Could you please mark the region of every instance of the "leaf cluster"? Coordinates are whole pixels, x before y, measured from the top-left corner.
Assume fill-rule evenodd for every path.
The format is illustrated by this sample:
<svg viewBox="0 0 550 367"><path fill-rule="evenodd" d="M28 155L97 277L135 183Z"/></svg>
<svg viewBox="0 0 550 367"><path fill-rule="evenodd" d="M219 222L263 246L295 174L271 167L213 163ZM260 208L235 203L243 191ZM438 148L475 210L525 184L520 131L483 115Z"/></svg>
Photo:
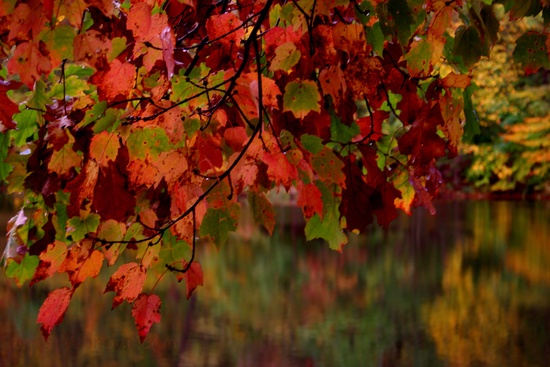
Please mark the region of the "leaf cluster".
<svg viewBox="0 0 550 367"><path fill-rule="evenodd" d="M338 251L347 241L347 232L362 232L374 221L386 227L396 217L398 208L408 213L417 205L435 211L431 202L442 182L435 160L444 156L455 156L463 131L472 136L479 125L472 110L470 69L494 45L499 29L492 1L348 0L250 0L233 2L127 1L122 3L98 0L48 1L0 1L2 57L6 66L0 73L1 102L0 179L7 181L8 192L24 192L26 202L11 231L6 260L9 274L21 283L31 278L31 284L59 273L67 273L71 285L51 292L38 314L45 338L60 321L78 285L101 272L104 264L119 266L105 288L115 293L114 305L129 302L141 340L160 318L160 299L144 287L147 276L158 281L169 273L186 282L189 296L202 281L202 272L195 258L198 237L209 238L221 247L237 227L244 192L255 218L271 234L275 227L275 214L266 194L274 189L295 190L306 221L306 238L322 238ZM516 49L518 63L532 71L546 65L548 31L526 35ZM547 11L547 1L531 1L527 10L521 1L505 1L506 8L515 18Z"/></svg>

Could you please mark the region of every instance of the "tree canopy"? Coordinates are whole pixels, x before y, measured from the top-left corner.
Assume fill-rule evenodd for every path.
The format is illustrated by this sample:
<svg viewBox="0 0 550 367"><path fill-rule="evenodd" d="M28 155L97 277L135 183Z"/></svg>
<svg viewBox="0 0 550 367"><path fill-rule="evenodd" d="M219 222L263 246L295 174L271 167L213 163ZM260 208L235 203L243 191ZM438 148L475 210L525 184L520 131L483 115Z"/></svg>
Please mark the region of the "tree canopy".
<svg viewBox="0 0 550 367"><path fill-rule="evenodd" d="M349 232L361 233L374 221L386 227L401 209L407 213L419 205L435 213L432 201L442 182L436 159L455 156L460 139L471 140L480 130L471 99L476 89L470 71L498 40L500 30L494 7L502 7L512 20L528 16L543 17L544 30L528 30L515 41L513 58L528 74L550 66L549 0L476 0L305 0L179 1L33 0L0 2L0 56L4 61L0 76L1 93L0 178L6 182L8 193L24 193L24 208L10 221L8 244L5 253L7 274L20 285L29 280L31 285L60 273L67 273L70 285L51 291L37 317L46 338L61 320L76 289L89 277L96 277L105 265L117 267L104 292L114 292L113 308L128 301L142 342L153 324L160 321L161 299L143 285L148 276L159 280L169 273L186 282L188 298L204 279L195 255L197 237L209 238L220 247L237 227L241 206L247 201L257 222L272 234L275 224L274 209L266 194L273 189L295 190L306 221L305 237L326 239L330 247L340 252Z"/></svg>

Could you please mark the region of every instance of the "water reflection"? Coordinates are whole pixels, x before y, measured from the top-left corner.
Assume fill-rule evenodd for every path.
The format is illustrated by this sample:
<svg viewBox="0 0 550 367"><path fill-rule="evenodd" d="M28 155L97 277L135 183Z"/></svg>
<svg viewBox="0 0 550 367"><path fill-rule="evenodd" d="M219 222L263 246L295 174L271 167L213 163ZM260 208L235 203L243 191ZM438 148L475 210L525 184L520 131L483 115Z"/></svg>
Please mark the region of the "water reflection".
<svg viewBox="0 0 550 367"><path fill-rule="evenodd" d="M550 208L548 203L502 202L440 203L437 217L432 217L419 210L413 217L401 217L386 232L375 228L366 236L353 238L340 255L319 242L304 243L299 213L289 209L279 212L279 222L285 224L272 239L251 225L241 225L241 235L219 251L212 245L202 244L200 258L205 274L205 286L197 291L190 301L186 300L184 286L172 280L161 283L163 321L155 327L141 346L127 304L110 313L111 295L101 295L109 274L79 289L62 324L54 330L48 343L44 342L35 323L37 312L49 289L67 283L62 277L43 285L18 289L2 273L0 281L0 358L2 365L83 366L378 366L547 366L550 349Z"/></svg>

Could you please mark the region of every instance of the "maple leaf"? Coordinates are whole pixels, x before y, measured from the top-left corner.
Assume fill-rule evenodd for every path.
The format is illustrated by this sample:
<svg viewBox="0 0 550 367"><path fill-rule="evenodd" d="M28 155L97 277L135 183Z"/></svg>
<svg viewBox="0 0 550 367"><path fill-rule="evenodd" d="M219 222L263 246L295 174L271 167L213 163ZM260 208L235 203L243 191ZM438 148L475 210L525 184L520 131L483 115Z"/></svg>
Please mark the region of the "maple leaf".
<svg viewBox="0 0 550 367"><path fill-rule="evenodd" d="M345 187L345 176L342 170L344 167L344 163L329 149L325 147L317 154L310 156L310 162L312 167L321 180L327 183L334 183L342 187Z"/></svg>
<svg viewBox="0 0 550 367"><path fill-rule="evenodd" d="M115 134L110 133L106 131L103 131L93 137L89 147L90 157L93 159L101 166L107 166L109 161L113 161L116 159L120 145L119 137Z"/></svg>
<svg viewBox="0 0 550 367"><path fill-rule="evenodd" d="M107 66L107 58L112 48L112 41L107 36L96 30L89 30L84 33L76 35L74 39L74 49L73 47L74 59L77 62L83 62L90 66L100 70Z"/></svg>
<svg viewBox="0 0 550 367"><path fill-rule="evenodd" d="M217 247L221 247L228 239L229 232L237 230L237 221L240 210L240 205L234 203L226 208L208 208L208 209L202 221L199 232L201 236L210 236L214 241Z"/></svg>
<svg viewBox="0 0 550 367"><path fill-rule="evenodd" d="M67 245L63 242L56 240L53 244L48 245L47 250L39 254L40 261L37 268L35 273L30 283L32 285L40 281L48 278L55 274L58 270L61 265L64 261L66 257L68 252Z"/></svg>
<svg viewBox="0 0 550 367"><path fill-rule="evenodd" d="M42 75L47 74L52 70L52 65L48 56L48 52L45 48L44 43L40 41L41 42L26 42L19 44L8 62L8 72L11 74L19 74L21 81L30 88L32 89L34 84Z"/></svg>
<svg viewBox="0 0 550 367"><path fill-rule="evenodd" d="M346 185L342 193L342 200L340 206L340 212L346 219L346 225L349 230L358 230L361 232L365 230L367 226L373 222L373 210L382 208L382 203L376 194L375 189L367 184L363 179L363 175L359 167L353 163L348 163L345 169L348 173L346 176Z"/></svg>
<svg viewBox="0 0 550 367"><path fill-rule="evenodd" d="M32 279L39 264L39 260L38 256L30 255L27 253L19 262L14 260L12 257L7 259L6 275L11 278L15 278L16 283L18 287L22 287L25 282Z"/></svg>
<svg viewBox="0 0 550 367"><path fill-rule="evenodd" d="M318 214L322 220L323 213L323 209L322 194L317 185L312 183L305 185L300 185L298 189L297 205L301 207L305 218L307 219L311 218L314 214Z"/></svg>
<svg viewBox="0 0 550 367"><path fill-rule="evenodd" d="M543 34L536 32L527 32L516 41L516 47L513 53L514 61L524 67L524 68L528 74L532 74L541 68L550 68L550 57L549 59L550 49L547 49L546 43L548 38L548 34Z"/></svg>
<svg viewBox="0 0 550 367"><path fill-rule="evenodd" d="M275 222L275 212L270 202L264 193L260 193L253 190L248 192L248 201L250 205L255 223L262 224L271 236L274 230Z"/></svg>
<svg viewBox="0 0 550 367"><path fill-rule="evenodd" d="M98 94L102 100L113 101L120 99L124 99L128 97L134 85L136 71L134 66L127 62L121 63L118 59L114 59L109 65L108 69L96 72L90 79L90 83L96 84L98 89Z"/></svg>
<svg viewBox="0 0 550 367"><path fill-rule="evenodd" d="M154 323L159 323L161 320L160 310L161 304L161 300L157 295L153 294L148 295L144 293L141 293L134 302L132 308L132 314L140 337L140 341L143 343L151 328Z"/></svg>
<svg viewBox="0 0 550 367"><path fill-rule="evenodd" d="M338 197L333 195L326 185L319 181L316 182L322 194L323 206L323 215L315 214L307 221L305 229L306 239L311 240L315 238L321 238L326 240L329 244L330 248L338 251L342 251L342 247L348 242L348 239L342 230L340 223L339 205L340 201Z"/></svg>
<svg viewBox="0 0 550 367"><path fill-rule="evenodd" d="M20 3L13 11L11 23L11 27L9 28L8 41L36 39L42 29L46 20L46 18L42 8L42 4L38 2L33 2L29 4L25 3Z"/></svg>
<svg viewBox="0 0 550 367"><path fill-rule="evenodd" d="M142 291L146 276L146 269L142 265L132 262L121 265L115 273L111 277L104 292L115 292L115 296L113 300L112 309L116 308L118 306L124 301L131 303L135 301Z"/></svg>
<svg viewBox="0 0 550 367"><path fill-rule="evenodd" d="M416 77L429 75L431 71L432 67L431 63L432 53L432 44L425 39L421 39L421 40L413 42L408 53L404 56L407 61L407 66L411 76Z"/></svg>
<svg viewBox="0 0 550 367"><path fill-rule="evenodd" d="M208 18L206 25L208 36L211 41L218 41L228 50L232 48L232 47L237 48L245 35L245 31L242 26L243 22L234 14L230 12L220 15L214 15Z"/></svg>
<svg viewBox="0 0 550 367"><path fill-rule="evenodd" d="M37 319L37 323L41 324L41 331L46 341L50 335L53 328L61 323L64 317L66 311L70 303L74 290L68 287L64 287L51 291L48 296L40 308Z"/></svg>
<svg viewBox="0 0 550 367"><path fill-rule="evenodd" d="M100 170L94 190L93 195L92 209L98 212L103 220L113 219L118 221L122 221L128 213L133 213L135 208L136 198L126 187L126 179L118 167L114 162L110 162L108 167Z"/></svg>
<svg viewBox="0 0 550 367"><path fill-rule="evenodd" d="M8 97L7 92L10 90L18 89L20 87L21 83L10 81L0 80L0 104L2 107L0 110L0 133L8 129L14 129L16 126L13 120L13 115L19 112L18 104L16 104Z"/></svg>
<svg viewBox="0 0 550 367"><path fill-rule="evenodd" d="M308 115L311 111L320 112L320 104L321 96L315 83L307 80L301 81L294 81L287 84L283 98L283 110L292 112L296 118L303 118Z"/></svg>
<svg viewBox="0 0 550 367"><path fill-rule="evenodd" d="M437 135L437 125L444 125L443 119L437 105L429 109L426 105L411 127L399 140L399 149L403 154L411 156L410 161L413 164L419 166L425 166L435 158L441 157L445 155L445 141Z"/></svg>
<svg viewBox="0 0 550 367"><path fill-rule="evenodd" d="M78 169L82 161L82 157L76 153L73 149L71 145L67 144L62 146L61 150L54 150L51 157L48 167L50 171L56 173L60 175L65 175L69 173L72 169Z"/></svg>
<svg viewBox="0 0 550 367"><path fill-rule="evenodd" d="M178 273L177 275L178 281L185 280L187 289L187 299L189 299L198 285L202 286L204 277L202 267L197 261L193 261L185 273ZM183 269L187 268L187 262L183 259Z"/></svg>
<svg viewBox="0 0 550 367"><path fill-rule="evenodd" d="M298 174L296 166L289 162L286 155L279 151L273 153L265 151L263 155L263 161L268 165L267 173L270 179L277 185L281 184L288 190L292 184L292 181L297 178Z"/></svg>
<svg viewBox="0 0 550 367"><path fill-rule="evenodd" d="M58 273L67 273L74 289L76 288L89 277L94 278L99 274L103 263L104 255L98 250L93 249L93 240L85 240L71 248L63 262L58 269Z"/></svg>

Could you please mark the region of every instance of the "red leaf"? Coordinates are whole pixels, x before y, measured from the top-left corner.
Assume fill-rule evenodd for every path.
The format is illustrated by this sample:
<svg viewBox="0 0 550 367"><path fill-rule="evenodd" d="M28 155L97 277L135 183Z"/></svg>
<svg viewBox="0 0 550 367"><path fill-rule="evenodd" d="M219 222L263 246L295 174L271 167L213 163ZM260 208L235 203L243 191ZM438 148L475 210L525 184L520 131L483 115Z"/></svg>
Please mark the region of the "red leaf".
<svg viewBox="0 0 550 367"><path fill-rule="evenodd" d="M206 23L206 27L210 41L218 40L228 51L232 46L235 51L240 45L240 41L245 37L245 30L241 27L243 23L235 14L229 12L221 15L214 15L208 18Z"/></svg>
<svg viewBox="0 0 550 367"><path fill-rule="evenodd" d="M223 158L221 149L218 143L215 142L212 137L205 134L200 134L202 135L198 136L194 147L197 151L199 156L198 169L203 173L208 171L211 169L215 169L221 167L223 163Z"/></svg>
<svg viewBox="0 0 550 367"><path fill-rule="evenodd" d="M184 273L178 273L177 276L178 281L181 282L184 278L186 282L187 292L187 299L189 299L196 287L203 284L203 273L201 265L198 262L194 261L190 266L188 270ZM184 259L183 264L183 268L187 267L187 263Z"/></svg>
<svg viewBox="0 0 550 367"><path fill-rule="evenodd" d="M0 109L0 132L1 132L7 129L13 129L17 126L13 121L12 116L19 112L18 105L13 102L8 98L7 93L10 90L18 89L22 83L10 81L0 80L0 106L3 106Z"/></svg>
<svg viewBox="0 0 550 367"><path fill-rule="evenodd" d="M146 269L141 265L133 262L121 265L117 271L112 275L105 289L104 293L112 291L116 293L113 300L112 309L116 308L119 305L125 300L130 303L134 302L143 289L143 285L146 278Z"/></svg>
<svg viewBox="0 0 550 367"><path fill-rule="evenodd" d="M224 135L224 139L225 141L233 151L238 152L242 150L245 143L248 139L248 137L246 133L246 129L243 127L232 127L225 130Z"/></svg>
<svg viewBox="0 0 550 367"><path fill-rule="evenodd" d="M445 155L445 149L446 145L444 140L437 135L437 125L445 125L440 111L437 105L430 109L426 105L419 114L411 127L399 140L398 144L400 152L406 155L410 155L409 164L420 167L427 166L434 159Z"/></svg>
<svg viewBox="0 0 550 367"><path fill-rule="evenodd" d="M21 81L32 89L35 81L39 79L43 74L47 74L53 69L48 54L43 42L35 43L25 42L17 46L8 63L8 72L11 74L19 74Z"/></svg>
<svg viewBox="0 0 550 367"><path fill-rule="evenodd" d="M288 190L292 184L292 181L298 177L298 172L295 166L289 162L285 154L279 151L272 153L266 150L263 155L263 161L268 165L267 173L270 179L277 185L282 185Z"/></svg>
<svg viewBox="0 0 550 367"><path fill-rule="evenodd" d="M355 230L364 231L368 225L373 222L373 210L378 209L382 209L382 202L374 195L374 189L365 182L360 168L355 163L347 161L345 169L348 173L345 180L346 186L342 192L342 201L340 205L340 214L346 218L346 225L349 230Z"/></svg>
<svg viewBox="0 0 550 367"><path fill-rule="evenodd" d="M161 321L160 309L161 305L161 300L157 295L153 294L149 295L141 293L134 302L132 309L132 314L142 343L148 334L153 324Z"/></svg>
<svg viewBox="0 0 550 367"><path fill-rule="evenodd" d="M126 187L126 180L119 170L117 165L113 162L110 162L108 167L100 169L99 176L94 190L92 208L101 216L102 220L113 219L120 221L124 221L127 214L134 212L136 197Z"/></svg>
<svg viewBox="0 0 550 367"><path fill-rule="evenodd" d="M47 340L53 328L62 322L65 313L69 305L72 296L74 292L74 290L67 287L62 288L51 291L41 307L38 314L37 323L42 324L41 331L45 339Z"/></svg>
<svg viewBox="0 0 550 367"><path fill-rule="evenodd" d="M316 212L322 220L323 216L323 209L322 194L320 190L317 185L311 183L306 185L300 185L298 188L298 192L297 205L301 207L305 218L308 219L312 217Z"/></svg>
<svg viewBox="0 0 550 367"><path fill-rule="evenodd" d="M21 40L37 39L46 19L41 4L37 2L31 2L31 4L21 3L14 9L11 23L9 29L8 41Z"/></svg>
<svg viewBox="0 0 550 367"><path fill-rule="evenodd" d="M67 211L74 216L78 214L84 201L93 201L94 193L96 186L99 170L97 163L93 160L88 160L88 161L79 175L67 184L66 190L70 192L70 204Z"/></svg>
<svg viewBox="0 0 550 367"><path fill-rule="evenodd" d="M97 85L98 90L98 94L102 100L113 101L119 99L125 99L130 94L135 82L135 67L129 63L121 63L117 58L110 63L109 68L105 71L97 72L90 78L90 82Z"/></svg>
<svg viewBox="0 0 550 367"><path fill-rule="evenodd" d="M357 119L357 123L360 127L361 135L364 137L369 137L369 140L374 141L378 141L382 136L382 123L389 117L389 113L385 111L375 110L371 116L367 116Z"/></svg>

